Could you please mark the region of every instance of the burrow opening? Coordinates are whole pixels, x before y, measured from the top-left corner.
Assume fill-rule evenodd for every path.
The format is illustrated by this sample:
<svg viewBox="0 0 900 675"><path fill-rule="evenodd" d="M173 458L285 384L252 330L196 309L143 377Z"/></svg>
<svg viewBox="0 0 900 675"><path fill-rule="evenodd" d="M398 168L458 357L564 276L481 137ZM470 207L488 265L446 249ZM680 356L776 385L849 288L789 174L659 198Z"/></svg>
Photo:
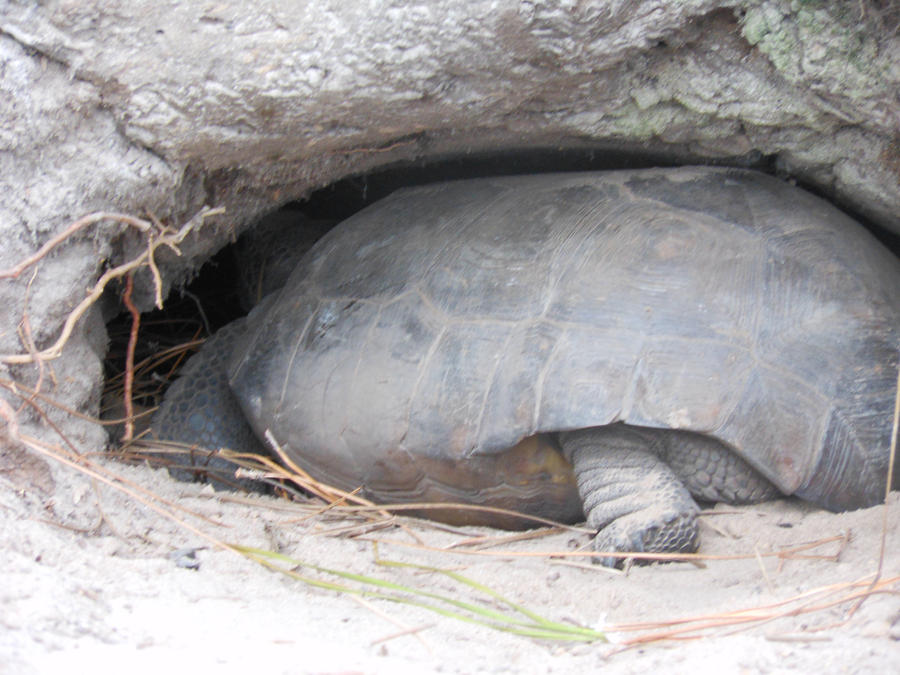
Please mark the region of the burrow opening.
<svg viewBox="0 0 900 675"><path fill-rule="evenodd" d="M448 180L491 176L576 171L605 170L685 165L685 158L662 154L613 151L606 148L557 149L538 148L471 154L387 165L369 173L351 175L316 191L303 200L290 202L273 212L262 214L253 228L268 224L275 228L307 228L310 244L327 229L400 188ZM228 323L246 314L252 306L246 297L246 283L242 284L240 238L237 243L225 246L207 261L189 284L170 293L162 310L146 311L141 318L141 331L135 358L135 364L145 364L133 393L136 413L148 411L158 405L169 383L176 379L179 369L200 343ZM122 409L117 397L125 363L125 352L131 326L131 317L124 309L107 323L110 341L105 366L106 383L102 417L116 418ZM755 153L749 156L702 163L750 168L772 174L777 174L777 157ZM869 222L859 214L850 212L852 217L863 224L896 254L900 256L900 237ZM187 343L193 346L183 350L180 356L166 357L166 353ZM111 440L117 441L122 428L111 427ZM802 187L816 194L816 188L801 183ZM138 432L147 425L138 423Z"/></svg>
<svg viewBox="0 0 900 675"><path fill-rule="evenodd" d="M336 224L401 187L458 179L502 175L670 166L684 163L664 154L617 151L599 147L572 149L540 148L466 154L390 164L368 173L353 174L313 192L305 199L289 202L272 213L262 213L251 229L271 223L276 228L311 228L313 236L324 234L323 224ZM163 309L142 313L135 364L152 363L139 377L134 394L135 411L140 413L156 407L186 359L196 348L191 346L181 357L165 358L165 353L187 343L198 343L228 323L246 314L250 309L241 286L241 242L225 246L211 257L184 288L174 289L165 300ZM120 312L107 322L109 345L105 366L105 393L100 417L109 419L121 417L122 409L120 397L122 376L125 368L125 353L131 327L131 315L121 306ZM771 170L771 159L756 155L737 161L740 165ZM121 427L110 427L112 441L116 441L122 432ZM138 432L145 425L137 424Z"/></svg>

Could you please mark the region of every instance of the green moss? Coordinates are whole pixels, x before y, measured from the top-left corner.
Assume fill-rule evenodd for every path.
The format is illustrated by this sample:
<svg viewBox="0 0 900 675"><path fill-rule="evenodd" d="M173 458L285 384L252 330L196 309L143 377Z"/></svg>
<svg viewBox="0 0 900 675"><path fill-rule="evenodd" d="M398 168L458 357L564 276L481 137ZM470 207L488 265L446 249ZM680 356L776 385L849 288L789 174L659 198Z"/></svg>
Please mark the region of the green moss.
<svg viewBox="0 0 900 675"><path fill-rule="evenodd" d="M810 75L821 81L829 81L849 95L868 96L884 85L881 76L884 65L878 60L878 47L870 34L856 22L848 24L844 16L846 9L819 0L795 0L789 4L770 2L747 8L741 22L741 32L747 42L766 55L776 69L788 80L794 82L807 80Z"/></svg>
<svg viewBox="0 0 900 675"><path fill-rule="evenodd" d="M662 103L641 111L636 105L631 105L621 110L621 115L617 117L615 123L618 132L626 137L641 140L649 140L664 134L675 122L677 117L683 114L683 109L668 103Z"/></svg>
<svg viewBox="0 0 900 675"><path fill-rule="evenodd" d="M757 45L770 31L767 21L761 12L751 12L749 10L742 20L742 33L744 37L750 45Z"/></svg>

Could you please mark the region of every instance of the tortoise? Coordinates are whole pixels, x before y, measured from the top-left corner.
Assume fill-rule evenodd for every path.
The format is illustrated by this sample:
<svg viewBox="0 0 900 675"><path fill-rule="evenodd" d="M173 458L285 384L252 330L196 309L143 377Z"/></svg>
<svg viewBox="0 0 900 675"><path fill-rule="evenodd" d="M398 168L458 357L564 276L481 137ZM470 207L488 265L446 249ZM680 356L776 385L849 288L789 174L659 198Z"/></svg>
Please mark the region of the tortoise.
<svg viewBox="0 0 900 675"><path fill-rule="evenodd" d="M597 551L688 552L698 548L697 500L747 503L790 494L835 511L874 505L884 497L900 328L900 261L861 226L825 201L773 177L739 168L682 168L512 176L454 181L399 190L339 224L302 256L281 290L267 297L250 315L212 339L173 388L155 423L160 436L215 447L245 448L269 432L288 456L315 477L344 489L356 489L379 502L457 502L486 505L567 522L588 518ZM450 509L426 514L453 521L513 526L503 513Z"/></svg>

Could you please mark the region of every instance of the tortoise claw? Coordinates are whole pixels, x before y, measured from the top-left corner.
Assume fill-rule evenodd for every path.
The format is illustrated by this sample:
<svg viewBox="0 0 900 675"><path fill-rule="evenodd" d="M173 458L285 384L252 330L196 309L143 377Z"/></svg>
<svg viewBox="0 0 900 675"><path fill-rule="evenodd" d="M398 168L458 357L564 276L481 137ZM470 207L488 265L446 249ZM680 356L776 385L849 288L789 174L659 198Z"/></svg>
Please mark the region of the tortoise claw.
<svg viewBox="0 0 900 675"><path fill-rule="evenodd" d="M595 551L617 553L690 553L696 551L699 543L699 529L694 513L670 513L649 523L645 514L631 514L617 519L602 529L594 538L593 545ZM596 563L613 568L621 568L627 558L622 556L606 556L600 555L591 559ZM637 562L649 563L653 560L641 560Z"/></svg>

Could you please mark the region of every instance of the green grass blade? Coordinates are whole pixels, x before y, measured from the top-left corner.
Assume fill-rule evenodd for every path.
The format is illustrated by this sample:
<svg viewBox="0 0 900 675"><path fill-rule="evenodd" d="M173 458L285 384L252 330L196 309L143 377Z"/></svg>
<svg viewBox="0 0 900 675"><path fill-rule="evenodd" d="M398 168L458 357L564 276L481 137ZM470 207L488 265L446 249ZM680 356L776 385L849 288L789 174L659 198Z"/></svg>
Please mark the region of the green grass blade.
<svg viewBox="0 0 900 675"><path fill-rule="evenodd" d="M378 564L393 567L417 569L441 574L470 587L500 602L523 615L539 626L554 631L575 632L595 640L605 640L605 636L600 632L587 628L552 621L507 598L493 589L463 575L453 571L418 564L378 559Z"/></svg>
<svg viewBox="0 0 900 675"><path fill-rule="evenodd" d="M550 621L511 601L489 588L454 572L420 565L379 560L377 563L392 567L404 567L440 573L468 586L513 609L525 618L510 615L483 605L471 603L430 591L374 577L314 565L272 551L233 544L234 549L250 559L270 569L312 586L342 593L347 593L420 607L446 617L532 638L563 641L583 641L606 640L602 633L584 628ZM298 573L297 568L306 568L325 575L330 575L376 589L372 590L319 579ZM288 565L291 569L281 566Z"/></svg>

